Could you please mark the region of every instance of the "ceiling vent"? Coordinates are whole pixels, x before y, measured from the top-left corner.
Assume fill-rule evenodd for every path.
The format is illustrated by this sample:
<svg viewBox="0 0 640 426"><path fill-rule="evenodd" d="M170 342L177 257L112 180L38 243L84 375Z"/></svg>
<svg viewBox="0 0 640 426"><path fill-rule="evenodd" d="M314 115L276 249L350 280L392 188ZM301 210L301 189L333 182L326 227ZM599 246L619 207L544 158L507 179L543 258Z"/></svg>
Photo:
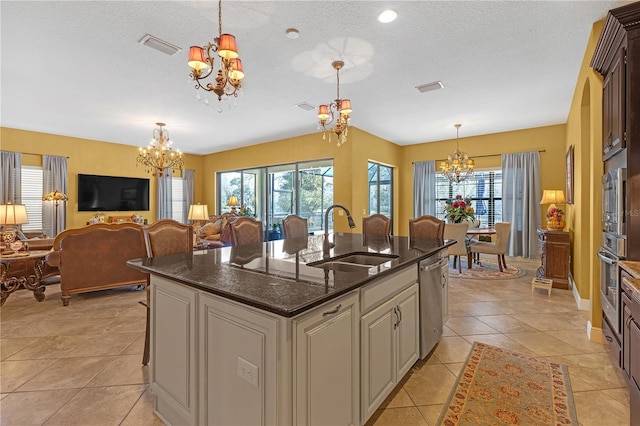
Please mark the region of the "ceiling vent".
<svg viewBox="0 0 640 426"><path fill-rule="evenodd" d="M156 37L149 34L145 34L139 41L139 43L154 49L163 53L167 55L172 56L181 50L181 48L171 44Z"/></svg>
<svg viewBox="0 0 640 426"><path fill-rule="evenodd" d="M415 87L417 88L419 92L423 93L431 91L438 90L444 88L444 84L440 81L435 81L437 82L434 82L418 86Z"/></svg>
<svg viewBox="0 0 640 426"><path fill-rule="evenodd" d="M309 110L314 110L317 108L305 101L297 104L295 104L295 106L304 110L311 111Z"/></svg>

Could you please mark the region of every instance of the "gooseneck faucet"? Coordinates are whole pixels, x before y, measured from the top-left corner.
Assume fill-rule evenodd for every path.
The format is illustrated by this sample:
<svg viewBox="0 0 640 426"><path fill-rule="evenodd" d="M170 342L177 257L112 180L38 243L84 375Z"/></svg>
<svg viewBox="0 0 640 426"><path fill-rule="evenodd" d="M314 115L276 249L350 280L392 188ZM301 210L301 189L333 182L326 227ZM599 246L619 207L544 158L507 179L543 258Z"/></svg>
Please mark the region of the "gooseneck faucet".
<svg viewBox="0 0 640 426"><path fill-rule="evenodd" d="M326 258L329 256L330 249L336 245L329 242L329 235L328 231L329 223L328 217L331 210L335 208L340 208L346 212L349 227L352 229L356 226L348 208L340 204L333 204L326 209L324 219L324 230L323 253L323 257Z"/></svg>
<svg viewBox="0 0 640 426"><path fill-rule="evenodd" d="M328 229L329 223L328 219L329 213L332 209L336 208L340 208L346 212L347 216L348 224L351 229L355 228L356 226L348 208L343 205L339 204L333 204L327 208L325 212L324 223L324 232L325 236L328 236Z"/></svg>

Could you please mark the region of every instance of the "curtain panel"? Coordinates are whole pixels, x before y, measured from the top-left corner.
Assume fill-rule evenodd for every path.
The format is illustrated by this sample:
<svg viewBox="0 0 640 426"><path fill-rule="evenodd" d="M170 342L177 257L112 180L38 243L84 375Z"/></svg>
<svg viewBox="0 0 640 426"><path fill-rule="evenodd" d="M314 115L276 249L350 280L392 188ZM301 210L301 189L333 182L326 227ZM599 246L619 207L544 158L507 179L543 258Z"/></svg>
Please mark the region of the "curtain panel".
<svg viewBox="0 0 640 426"><path fill-rule="evenodd" d="M183 170L182 178L184 199L182 223L187 223L187 220L189 208L194 202L194 170L188 169Z"/></svg>
<svg viewBox="0 0 640 426"><path fill-rule="evenodd" d="M51 156L43 155L43 195L49 194L50 192L57 191L68 195L67 158L62 156ZM43 231L47 236L55 237L56 232L60 232L66 229L66 202L59 202L56 208L56 202L43 201L42 207L43 219Z"/></svg>
<svg viewBox="0 0 640 426"><path fill-rule="evenodd" d="M425 162L418 162L414 163L414 217L419 217L423 215L430 215L435 216L436 210L436 203L435 182L436 178L435 169L435 161L429 161Z"/></svg>
<svg viewBox="0 0 640 426"><path fill-rule="evenodd" d="M537 235L537 230L540 225L540 207L539 203L541 198L540 179L540 164L539 151L502 155L502 215L503 221L512 223L507 252L508 256L535 257L539 256L539 241Z"/></svg>
<svg viewBox="0 0 640 426"><path fill-rule="evenodd" d="M14 204L20 204L22 200L21 193L21 162L22 154L18 152L0 151L0 174L1 178L0 189L0 204L6 204L10 201Z"/></svg>
<svg viewBox="0 0 640 426"><path fill-rule="evenodd" d="M164 171L163 176L158 176L157 181L157 220L166 219L172 219L172 169L167 167Z"/></svg>

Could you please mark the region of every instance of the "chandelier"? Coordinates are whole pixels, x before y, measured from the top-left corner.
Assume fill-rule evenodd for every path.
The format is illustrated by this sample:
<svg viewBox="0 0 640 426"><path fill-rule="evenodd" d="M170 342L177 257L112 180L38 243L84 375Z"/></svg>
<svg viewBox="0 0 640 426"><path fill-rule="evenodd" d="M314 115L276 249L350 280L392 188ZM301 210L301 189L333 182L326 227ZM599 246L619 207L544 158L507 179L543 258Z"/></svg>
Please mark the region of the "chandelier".
<svg viewBox="0 0 640 426"><path fill-rule="evenodd" d="M318 129L323 131L323 140L327 140L326 135L329 131L329 142L332 142L331 132L335 133L338 139L337 144L338 148L342 144L346 143L348 131L348 126L350 119L350 114L352 110L350 99L340 99L339 88L340 81L339 78L339 71L344 65L344 61L334 61L331 66L336 70L337 80L337 95L335 100L331 103L327 105L320 105L318 108ZM334 124L333 128L329 127Z"/></svg>
<svg viewBox="0 0 640 426"><path fill-rule="evenodd" d="M467 177L472 176L475 165L473 159L459 149L459 129L462 124L455 124L456 132L456 149L452 154L448 156L447 161L442 161L440 164L441 173L451 182L458 183L465 180Z"/></svg>
<svg viewBox="0 0 640 426"><path fill-rule="evenodd" d="M216 93L220 102L223 96L232 96L237 97L241 88L241 81L245 76L243 71L242 64L237 49L235 36L222 33L221 0L219 0L218 15L219 22L218 29L218 37L214 38L213 43L209 42L206 46L201 47L197 46L191 46L189 56L188 65L193 69L190 75L196 83L195 88ZM221 59L221 65L217 72L215 79L215 83L204 81L212 74L214 67L214 56L211 55L216 52ZM218 108L218 112L223 111Z"/></svg>
<svg viewBox="0 0 640 426"><path fill-rule="evenodd" d="M144 148L140 147L137 159L137 164L141 164L145 167L145 171L155 176L163 176L165 168L178 169L182 169L184 165L181 151L174 152L172 148L172 142L169 137L169 132L164 127L166 123L155 123L159 127L153 130L153 138L148 147Z"/></svg>

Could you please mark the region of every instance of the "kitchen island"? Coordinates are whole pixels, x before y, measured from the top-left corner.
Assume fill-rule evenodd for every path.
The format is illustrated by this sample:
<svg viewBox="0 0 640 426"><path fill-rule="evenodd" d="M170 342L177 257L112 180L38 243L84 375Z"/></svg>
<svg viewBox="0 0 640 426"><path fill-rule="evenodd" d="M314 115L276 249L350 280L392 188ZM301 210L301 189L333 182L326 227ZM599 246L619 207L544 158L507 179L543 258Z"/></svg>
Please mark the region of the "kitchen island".
<svg viewBox="0 0 640 426"><path fill-rule="evenodd" d="M323 236L285 240L130 261L130 266L151 274L151 390L156 398L155 411L166 424L265 424L282 425L305 424L363 424L408 371L420 355L418 263L437 255L453 242L432 240L410 240L405 237L373 237L356 234L332 234L327 242Z"/></svg>

